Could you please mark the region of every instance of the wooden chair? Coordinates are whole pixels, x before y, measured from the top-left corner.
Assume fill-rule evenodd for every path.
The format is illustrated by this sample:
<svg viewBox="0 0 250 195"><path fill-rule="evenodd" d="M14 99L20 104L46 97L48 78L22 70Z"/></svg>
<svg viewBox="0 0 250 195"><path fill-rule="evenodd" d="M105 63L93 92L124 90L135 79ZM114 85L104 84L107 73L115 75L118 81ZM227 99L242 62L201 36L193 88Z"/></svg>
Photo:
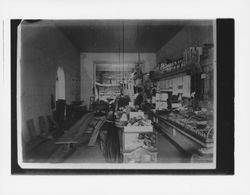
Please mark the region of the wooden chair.
<svg viewBox="0 0 250 195"><path fill-rule="evenodd" d="M33 119L29 119L28 121L27 119L27 127L30 137L30 139L32 139L36 137L37 135L36 128L35 130L34 120Z"/></svg>
<svg viewBox="0 0 250 195"><path fill-rule="evenodd" d="M46 139L38 135L38 133L37 133L35 128L34 121L33 119L29 119L28 121L27 119L27 127L30 138L25 144L25 152L27 153L29 152L45 141L46 141Z"/></svg>
<svg viewBox="0 0 250 195"><path fill-rule="evenodd" d="M59 129L59 127L58 123L54 120L53 116L49 115L47 117L49 125L49 131L53 131Z"/></svg>
<svg viewBox="0 0 250 195"><path fill-rule="evenodd" d="M40 116L38 117L39 125L40 132L43 136L44 135L48 134L48 128L46 123L45 120L44 116Z"/></svg>

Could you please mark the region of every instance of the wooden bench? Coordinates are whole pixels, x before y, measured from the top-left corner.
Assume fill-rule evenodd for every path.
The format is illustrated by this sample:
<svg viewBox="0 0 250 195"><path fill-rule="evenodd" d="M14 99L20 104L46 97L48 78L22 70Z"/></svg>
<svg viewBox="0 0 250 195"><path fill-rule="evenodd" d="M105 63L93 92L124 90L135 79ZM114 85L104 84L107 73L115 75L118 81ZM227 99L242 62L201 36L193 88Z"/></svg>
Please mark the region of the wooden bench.
<svg viewBox="0 0 250 195"><path fill-rule="evenodd" d="M54 120L53 116L49 115L48 114L47 118L49 125L49 131L51 131L59 129L59 127L58 123Z"/></svg>
<svg viewBox="0 0 250 195"><path fill-rule="evenodd" d="M105 117L104 117L100 118L100 119L97 123L95 127L89 142L88 145L89 146L94 146L98 135L101 128L105 121Z"/></svg>
<svg viewBox="0 0 250 195"><path fill-rule="evenodd" d="M95 113L88 113L85 115L74 124L76 125L74 125L59 138L55 143L56 144L65 145L63 146L67 149L66 150L72 149L79 141L79 139L86 129L87 129L88 125L93 118L94 114Z"/></svg>
<svg viewBox="0 0 250 195"><path fill-rule="evenodd" d="M28 153L39 145L46 141L47 140L46 138L39 135L37 131L36 133L36 127L35 129L34 121L33 119L29 119L28 121L27 119L27 127L30 138L29 141L25 142L25 151L26 155Z"/></svg>

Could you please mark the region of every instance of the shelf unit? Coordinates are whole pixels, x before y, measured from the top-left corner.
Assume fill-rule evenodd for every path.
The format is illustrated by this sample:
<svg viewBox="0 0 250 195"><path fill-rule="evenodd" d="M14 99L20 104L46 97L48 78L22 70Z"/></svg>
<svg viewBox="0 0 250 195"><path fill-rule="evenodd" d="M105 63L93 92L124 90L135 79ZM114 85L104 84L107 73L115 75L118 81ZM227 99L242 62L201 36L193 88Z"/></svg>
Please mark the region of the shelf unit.
<svg viewBox="0 0 250 195"><path fill-rule="evenodd" d="M194 66L194 64L190 64L190 65L185 66L177 70L172 71L170 72L166 72L162 73L154 71L154 72L151 77L151 79L157 81L157 80L161 80L161 79L176 75L182 73L190 71L190 72L194 71L195 64Z"/></svg>

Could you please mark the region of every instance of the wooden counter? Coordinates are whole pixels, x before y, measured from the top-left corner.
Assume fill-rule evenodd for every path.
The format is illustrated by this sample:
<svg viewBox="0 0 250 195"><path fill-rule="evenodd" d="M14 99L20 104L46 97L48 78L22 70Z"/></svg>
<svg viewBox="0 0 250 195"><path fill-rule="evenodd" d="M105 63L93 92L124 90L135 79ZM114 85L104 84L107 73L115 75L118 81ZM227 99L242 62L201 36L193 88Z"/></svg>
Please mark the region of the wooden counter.
<svg viewBox="0 0 250 195"><path fill-rule="evenodd" d="M156 131L150 132L137 131L133 132L125 132L123 127L120 126L119 129L120 152L122 156L122 161L125 163L153 163L157 162L157 157L156 138ZM146 137L154 136L155 140L155 144L149 147L143 144L143 136L148 136Z"/></svg>

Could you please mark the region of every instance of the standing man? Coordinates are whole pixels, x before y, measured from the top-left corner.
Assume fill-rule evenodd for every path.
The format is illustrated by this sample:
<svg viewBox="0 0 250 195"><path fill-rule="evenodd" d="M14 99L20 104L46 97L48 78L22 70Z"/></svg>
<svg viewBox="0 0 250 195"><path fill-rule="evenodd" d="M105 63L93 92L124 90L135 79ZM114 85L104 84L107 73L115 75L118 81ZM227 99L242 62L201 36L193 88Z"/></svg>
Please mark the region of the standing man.
<svg viewBox="0 0 250 195"><path fill-rule="evenodd" d="M134 103L135 107L140 108L141 108L141 106L143 102L143 100L142 89L138 87L137 90L137 92L135 96L135 102Z"/></svg>

